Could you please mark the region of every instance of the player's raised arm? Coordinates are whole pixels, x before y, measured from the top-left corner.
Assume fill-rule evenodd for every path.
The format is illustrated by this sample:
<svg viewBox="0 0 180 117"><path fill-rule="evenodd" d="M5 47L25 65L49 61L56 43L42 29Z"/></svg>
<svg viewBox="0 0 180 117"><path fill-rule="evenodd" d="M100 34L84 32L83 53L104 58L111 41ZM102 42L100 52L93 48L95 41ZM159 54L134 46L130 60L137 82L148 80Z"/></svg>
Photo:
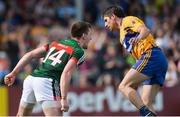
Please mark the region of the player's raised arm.
<svg viewBox="0 0 180 117"><path fill-rule="evenodd" d="M12 71L13 72L11 72L7 75L6 75L4 79L4 83L9 86L13 84L15 79L16 74L21 70L19 69L21 69L26 65L34 58L40 58L44 56L46 51L46 47L45 46L41 46L43 47L40 47L29 52L24 55L19 61L15 67Z"/></svg>
<svg viewBox="0 0 180 117"><path fill-rule="evenodd" d="M128 29L130 26L130 30L134 31L135 32L139 34L134 38L133 37L130 41L130 43L134 45L139 41L142 39L145 39L150 33L150 31L143 22L143 21L136 17L131 17L133 16L129 17L125 20L128 21L123 25L125 25L125 29L129 30Z"/></svg>
<svg viewBox="0 0 180 117"><path fill-rule="evenodd" d="M69 88L71 78L72 74L75 69L77 65L76 61L73 60L75 59L70 59L66 66L65 67L61 76L60 84L61 94L61 106L62 106L61 110L65 112L68 111L69 107L67 100L67 95Z"/></svg>
<svg viewBox="0 0 180 117"><path fill-rule="evenodd" d="M140 26L138 29L139 34L138 38L142 39L146 38L150 33L150 30L145 26Z"/></svg>
<svg viewBox="0 0 180 117"><path fill-rule="evenodd" d="M150 33L150 30L145 26L139 26L137 32L140 34L135 38L130 40L130 44L131 43L134 45L135 44L142 39L146 38Z"/></svg>

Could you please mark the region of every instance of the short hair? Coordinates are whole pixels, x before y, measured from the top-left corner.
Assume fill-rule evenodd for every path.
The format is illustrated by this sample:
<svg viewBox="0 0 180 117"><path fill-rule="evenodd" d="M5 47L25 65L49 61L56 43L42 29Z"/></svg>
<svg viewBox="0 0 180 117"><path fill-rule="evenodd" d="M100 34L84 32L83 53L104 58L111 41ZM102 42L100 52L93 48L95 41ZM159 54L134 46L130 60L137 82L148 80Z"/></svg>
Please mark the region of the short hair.
<svg viewBox="0 0 180 117"><path fill-rule="evenodd" d="M125 14L123 8L119 6L111 6L107 8L103 11L103 17L106 16L111 17L113 14L120 18L123 17L125 17Z"/></svg>
<svg viewBox="0 0 180 117"><path fill-rule="evenodd" d="M71 33L72 37L79 38L84 34L87 34L92 27L90 23L81 21L77 21L79 22L74 23L71 28Z"/></svg>

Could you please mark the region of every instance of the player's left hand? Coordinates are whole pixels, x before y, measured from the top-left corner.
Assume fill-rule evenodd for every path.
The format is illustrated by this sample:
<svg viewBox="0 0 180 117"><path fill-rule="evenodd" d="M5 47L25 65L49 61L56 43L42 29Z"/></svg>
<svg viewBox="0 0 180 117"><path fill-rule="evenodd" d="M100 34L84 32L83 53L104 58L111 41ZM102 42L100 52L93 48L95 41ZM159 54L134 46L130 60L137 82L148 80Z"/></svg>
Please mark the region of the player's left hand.
<svg viewBox="0 0 180 117"><path fill-rule="evenodd" d="M61 99L61 111L63 112L67 112L69 109L69 105L67 99Z"/></svg>
<svg viewBox="0 0 180 117"><path fill-rule="evenodd" d="M14 83L15 79L16 74L15 76L15 74L11 72L10 74L9 72L9 74L5 76L4 81L4 82L6 85L10 86Z"/></svg>
<svg viewBox="0 0 180 117"><path fill-rule="evenodd" d="M135 45L139 42L140 39L138 38L131 38L129 41L130 44Z"/></svg>

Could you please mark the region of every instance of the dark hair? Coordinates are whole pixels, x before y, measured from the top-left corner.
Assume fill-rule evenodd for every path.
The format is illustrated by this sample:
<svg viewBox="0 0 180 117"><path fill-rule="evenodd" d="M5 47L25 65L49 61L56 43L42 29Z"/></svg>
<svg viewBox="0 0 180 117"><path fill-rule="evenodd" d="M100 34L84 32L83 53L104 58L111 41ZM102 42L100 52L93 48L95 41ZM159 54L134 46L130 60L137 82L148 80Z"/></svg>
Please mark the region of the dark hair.
<svg viewBox="0 0 180 117"><path fill-rule="evenodd" d="M79 22L74 23L71 28L71 33L72 37L79 38L85 33L86 35L88 33L90 28L92 28L91 24L87 22L77 21Z"/></svg>
<svg viewBox="0 0 180 117"><path fill-rule="evenodd" d="M107 8L103 11L103 17L106 16L111 17L113 14L120 18L123 17L125 17L125 14L122 7L118 6L111 6Z"/></svg>

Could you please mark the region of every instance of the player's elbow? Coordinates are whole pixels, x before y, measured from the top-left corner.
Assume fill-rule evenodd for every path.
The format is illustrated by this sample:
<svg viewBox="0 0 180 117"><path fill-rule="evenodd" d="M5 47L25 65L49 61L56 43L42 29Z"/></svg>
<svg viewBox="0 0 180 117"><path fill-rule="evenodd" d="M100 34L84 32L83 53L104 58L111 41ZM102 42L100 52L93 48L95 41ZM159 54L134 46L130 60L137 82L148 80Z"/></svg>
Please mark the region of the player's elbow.
<svg viewBox="0 0 180 117"><path fill-rule="evenodd" d="M118 88L122 93L125 89L126 87L127 86L121 83L120 84Z"/></svg>
<svg viewBox="0 0 180 117"><path fill-rule="evenodd" d="M32 59L35 58L39 58L39 56L35 51L31 51L25 54L27 55L27 56Z"/></svg>
<svg viewBox="0 0 180 117"><path fill-rule="evenodd" d="M140 32L144 34L146 37L149 33L150 35L150 29L145 26L143 26L139 28L139 32Z"/></svg>
<svg viewBox="0 0 180 117"><path fill-rule="evenodd" d="M150 29L149 29L146 27L145 26L143 30L145 31L146 35L150 34Z"/></svg>
<svg viewBox="0 0 180 117"><path fill-rule="evenodd" d="M65 76L63 77L67 79L71 78L71 74L73 74L69 71L65 71L67 70L63 71L62 76Z"/></svg>

